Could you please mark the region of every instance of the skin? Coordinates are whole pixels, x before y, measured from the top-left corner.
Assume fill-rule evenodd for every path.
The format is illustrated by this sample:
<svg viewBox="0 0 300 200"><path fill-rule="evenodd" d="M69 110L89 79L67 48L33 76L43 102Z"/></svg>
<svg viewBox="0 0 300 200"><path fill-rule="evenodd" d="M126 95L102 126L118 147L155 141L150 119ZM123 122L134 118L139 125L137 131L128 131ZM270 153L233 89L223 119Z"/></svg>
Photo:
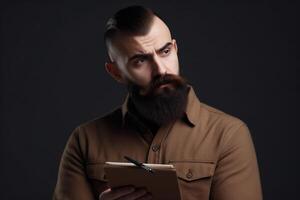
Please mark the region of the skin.
<svg viewBox="0 0 300 200"><path fill-rule="evenodd" d="M166 24L158 17L154 17L152 26L147 34L142 36L135 36L122 34L118 35L114 42L108 44L109 54L111 61L106 63L105 66L108 73L117 81L123 84L127 84L129 80L138 85L142 88L141 93L145 93L147 87L154 76L158 74L163 74L167 73L172 74L179 75L178 49L177 48L176 40L172 39L170 31Z"/></svg>
<svg viewBox="0 0 300 200"><path fill-rule="evenodd" d="M123 84L127 84L130 81L138 85L142 88L140 92L143 96L146 92L149 84L154 76L160 74L170 74L179 75L178 49L175 39L172 39L170 31L166 24L158 17L154 17L153 22L149 31L146 35L140 36L136 36L121 34L117 36L113 43L108 44L108 51L111 61L106 63L105 66L108 73L117 81ZM138 189L133 187L126 186L114 189L109 188L99 195L99 199L104 200L124 199L128 200L139 199L151 199L151 195L144 189Z"/></svg>

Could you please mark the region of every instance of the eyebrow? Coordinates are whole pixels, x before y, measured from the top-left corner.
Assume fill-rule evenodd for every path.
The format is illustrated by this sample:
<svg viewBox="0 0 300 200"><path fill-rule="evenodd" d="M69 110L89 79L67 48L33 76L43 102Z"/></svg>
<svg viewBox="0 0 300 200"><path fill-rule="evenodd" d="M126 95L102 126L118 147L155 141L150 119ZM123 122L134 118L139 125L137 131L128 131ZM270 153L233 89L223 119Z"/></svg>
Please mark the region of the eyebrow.
<svg viewBox="0 0 300 200"><path fill-rule="evenodd" d="M129 60L129 61L133 60L137 58L144 58L149 56L151 54L147 54L139 53L137 54L136 54L130 57ZM167 42L165 45L157 50L156 51L156 52L160 52L167 48L168 46L172 45L172 42Z"/></svg>
<svg viewBox="0 0 300 200"><path fill-rule="evenodd" d="M164 46L157 50L159 52L163 51L164 49L173 44L171 43L173 42L167 42Z"/></svg>

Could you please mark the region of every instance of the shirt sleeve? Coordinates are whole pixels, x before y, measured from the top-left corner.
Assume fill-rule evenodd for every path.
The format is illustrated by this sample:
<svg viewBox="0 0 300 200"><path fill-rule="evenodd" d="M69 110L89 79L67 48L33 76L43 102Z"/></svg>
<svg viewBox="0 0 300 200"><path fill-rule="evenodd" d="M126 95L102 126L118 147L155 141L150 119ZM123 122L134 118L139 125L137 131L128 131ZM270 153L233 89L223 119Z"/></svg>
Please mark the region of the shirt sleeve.
<svg viewBox="0 0 300 200"><path fill-rule="evenodd" d="M84 154L82 150L83 146L80 142L79 136L80 128L76 128L73 132L69 138L63 153L60 164L59 169L57 183L54 191L53 200L94 200L95 198L89 182L88 182L85 171L84 162Z"/></svg>
<svg viewBox="0 0 300 200"><path fill-rule="evenodd" d="M239 128L230 131L224 136L222 148L213 179L211 191L211 200L262 200L262 194L259 171L257 161L256 155L254 147L248 127L243 123Z"/></svg>

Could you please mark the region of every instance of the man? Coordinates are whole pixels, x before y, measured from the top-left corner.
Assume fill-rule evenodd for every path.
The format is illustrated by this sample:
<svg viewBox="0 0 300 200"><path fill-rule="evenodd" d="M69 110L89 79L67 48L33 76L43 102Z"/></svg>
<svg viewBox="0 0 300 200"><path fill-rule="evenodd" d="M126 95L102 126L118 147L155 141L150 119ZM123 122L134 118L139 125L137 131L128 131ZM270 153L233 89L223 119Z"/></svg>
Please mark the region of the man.
<svg viewBox="0 0 300 200"><path fill-rule="evenodd" d="M105 66L109 74L117 81L127 86L128 90L128 95L123 105L106 115L83 124L76 128L70 137L64 151L60 165L58 179L53 198L59 200L65 199L79 200L100 199L151 199L151 194L144 188L135 188L131 185L118 188L108 188L103 166L106 161L115 161L126 162L122 156L126 155L142 162L153 163L164 163L173 164L176 168L182 199L187 200L197 199L202 200L262 200L262 195L257 161L254 148L248 128L242 121L200 102L191 86L179 75L178 48L166 24L155 14L151 10L138 6L132 6L119 11L108 21L105 34L105 38L109 59Z"/></svg>

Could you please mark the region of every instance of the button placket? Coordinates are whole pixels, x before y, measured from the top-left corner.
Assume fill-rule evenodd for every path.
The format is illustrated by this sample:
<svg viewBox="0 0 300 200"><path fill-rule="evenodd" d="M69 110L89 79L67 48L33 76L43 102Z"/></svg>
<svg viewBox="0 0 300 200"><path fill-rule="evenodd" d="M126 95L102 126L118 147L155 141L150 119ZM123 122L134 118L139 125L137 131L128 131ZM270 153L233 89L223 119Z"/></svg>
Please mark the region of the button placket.
<svg viewBox="0 0 300 200"><path fill-rule="evenodd" d="M169 124L160 128L159 129L155 135L152 141L152 145L150 147L147 160L148 163L160 163L160 155L162 151L161 151L162 146L161 145L165 137L169 132L172 126L172 124Z"/></svg>
<svg viewBox="0 0 300 200"><path fill-rule="evenodd" d="M156 144L152 146L152 151L156 152L160 149L160 145L158 144Z"/></svg>
<svg viewBox="0 0 300 200"><path fill-rule="evenodd" d="M191 170L189 169L186 175L187 178L190 179L193 177L193 174Z"/></svg>

